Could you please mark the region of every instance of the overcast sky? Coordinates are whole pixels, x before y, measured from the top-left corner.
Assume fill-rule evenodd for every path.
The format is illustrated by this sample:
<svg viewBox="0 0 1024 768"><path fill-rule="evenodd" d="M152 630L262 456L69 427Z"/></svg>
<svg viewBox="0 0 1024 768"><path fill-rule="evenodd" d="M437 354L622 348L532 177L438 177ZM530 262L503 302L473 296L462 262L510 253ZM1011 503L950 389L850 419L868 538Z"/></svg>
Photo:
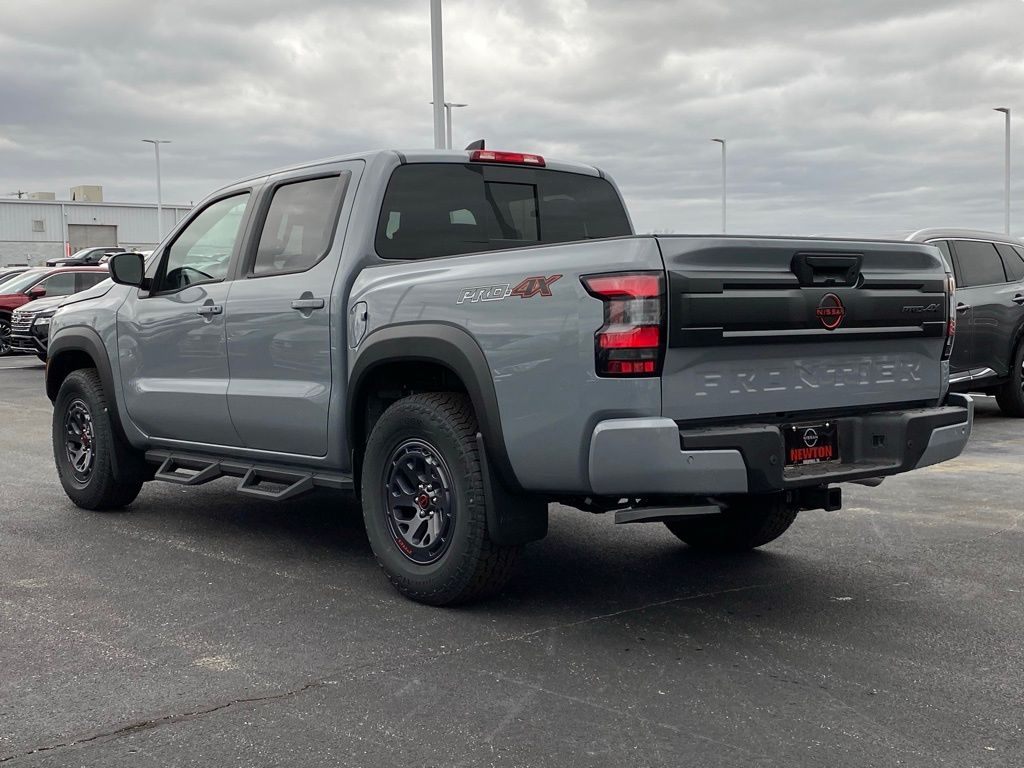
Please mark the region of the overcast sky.
<svg viewBox="0 0 1024 768"><path fill-rule="evenodd" d="M1003 117L993 106L1019 108L1013 230L1024 230L1024 0L528 0L504 2L445 0L446 98L471 104L455 113L455 146L485 136L489 147L528 151L601 165L619 181L639 231L709 232L719 228L720 150L711 137L729 139L730 230L763 233L888 233L938 225L1002 229ZM162 152L164 200L188 203L243 175L304 160L372 148L432 146L429 0L52 0L0 0L0 196L19 189L54 191L63 199L75 183L101 183L108 201L155 201L152 149L140 137L172 139Z"/></svg>

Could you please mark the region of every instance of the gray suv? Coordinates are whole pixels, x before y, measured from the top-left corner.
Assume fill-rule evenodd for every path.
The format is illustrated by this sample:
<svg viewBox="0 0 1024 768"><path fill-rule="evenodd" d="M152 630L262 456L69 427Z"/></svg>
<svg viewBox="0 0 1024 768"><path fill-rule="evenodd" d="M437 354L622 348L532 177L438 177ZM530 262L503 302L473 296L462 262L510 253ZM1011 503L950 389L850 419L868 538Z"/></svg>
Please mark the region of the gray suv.
<svg viewBox="0 0 1024 768"><path fill-rule="evenodd" d="M148 479L193 486L226 476L237 478L239 494L282 502L319 486L358 493L371 546L386 575L405 596L435 605L463 602L500 588L525 544L546 535L549 501L614 515L617 523L658 522L689 546L717 551L756 548L782 535L802 510L841 508L841 482L869 483L957 457L971 434L971 398L948 392L948 356L953 344L952 279L937 248L919 243L789 238L636 235L615 183L594 166L554 161L534 154L476 149L464 152L378 151L331 159L242 179L197 204L144 264L140 254L116 253L109 263L112 279L64 303L51 320L46 389L54 404L53 447L60 482L74 503L90 510L130 505Z"/></svg>
<svg viewBox="0 0 1024 768"><path fill-rule="evenodd" d="M981 231L950 229L926 229L913 234L908 239L937 246L954 269L957 283L956 298L957 323L956 338L950 361L950 386L953 391L994 395L1002 411L1009 416L1024 417L1024 242L1011 236Z"/></svg>

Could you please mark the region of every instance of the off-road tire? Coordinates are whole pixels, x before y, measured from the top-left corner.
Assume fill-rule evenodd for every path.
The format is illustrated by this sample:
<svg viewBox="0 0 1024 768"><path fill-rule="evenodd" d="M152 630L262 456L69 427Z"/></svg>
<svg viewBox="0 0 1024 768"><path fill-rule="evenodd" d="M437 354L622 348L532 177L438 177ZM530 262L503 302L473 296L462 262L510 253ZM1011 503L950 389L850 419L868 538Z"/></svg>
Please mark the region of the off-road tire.
<svg viewBox="0 0 1024 768"><path fill-rule="evenodd" d="M796 518L798 510L786 504L781 494L741 496L729 501L720 514L666 521L665 525L676 537L695 549L714 552L737 552L746 551L766 544L780 537L790 526Z"/></svg>
<svg viewBox="0 0 1024 768"><path fill-rule="evenodd" d="M1016 348L1011 364L1010 379L996 391L996 399L1001 410L1005 415L1019 418L1024 417L1024 340Z"/></svg>
<svg viewBox="0 0 1024 768"><path fill-rule="evenodd" d="M145 470L143 458L129 446L113 424L108 407L108 401L98 374L94 368L74 370L62 382L54 406L52 433L54 457L59 479L68 497L80 508L97 511L121 509L134 501L142 487ZM65 419L71 406L82 402L91 418L93 454L92 468L85 481L77 477L65 448ZM114 473L115 450L117 454L118 478Z"/></svg>
<svg viewBox="0 0 1024 768"><path fill-rule="evenodd" d="M477 420L467 396L455 393L422 393L406 397L389 406L373 427L365 451L361 479L363 513L369 540L378 562L396 589L411 600L433 605L451 605L467 603L494 593L507 584L522 547L497 545L489 539L483 475L476 438ZM449 470L454 512L450 542L437 561L427 564L414 562L403 554L389 521L390 509L385 486L394 452L409 440L422 440L435 449Z"/></svg>

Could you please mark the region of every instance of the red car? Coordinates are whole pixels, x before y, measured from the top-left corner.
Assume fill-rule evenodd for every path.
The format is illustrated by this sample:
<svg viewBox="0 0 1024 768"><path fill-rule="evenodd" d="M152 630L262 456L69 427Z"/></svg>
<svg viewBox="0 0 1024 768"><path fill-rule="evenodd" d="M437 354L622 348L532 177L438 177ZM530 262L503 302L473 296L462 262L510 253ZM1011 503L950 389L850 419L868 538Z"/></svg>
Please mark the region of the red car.
<svg viewBox="0 0 1024 768"><path fill-rule="evenodd" d="M15 309L35 299L47 297L70 295L91 287L109 276L108 270L104 267L57 267L29 269L3 282L0 286L0 356L10 353L11 315Z"/></svg>

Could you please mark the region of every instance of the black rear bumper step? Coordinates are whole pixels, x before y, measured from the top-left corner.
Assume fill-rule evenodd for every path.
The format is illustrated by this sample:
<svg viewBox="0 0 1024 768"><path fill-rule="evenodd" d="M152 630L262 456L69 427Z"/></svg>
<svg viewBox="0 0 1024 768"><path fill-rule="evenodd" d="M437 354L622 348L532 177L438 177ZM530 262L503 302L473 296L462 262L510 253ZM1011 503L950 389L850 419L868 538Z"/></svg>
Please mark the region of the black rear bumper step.
<svg viewBox="0 0 1024 768"><path fill-rule="evenodd" d="M249 496L276 501L288 500L318 487L340 490L353 490L354 484L351 475L339 473L310 471L282 465L267 464L184 452L156 449L145 452L147 462L160 465L153 476L155 480L190 486L200 485L225 476L241 478L236 491Z"/></svg>

